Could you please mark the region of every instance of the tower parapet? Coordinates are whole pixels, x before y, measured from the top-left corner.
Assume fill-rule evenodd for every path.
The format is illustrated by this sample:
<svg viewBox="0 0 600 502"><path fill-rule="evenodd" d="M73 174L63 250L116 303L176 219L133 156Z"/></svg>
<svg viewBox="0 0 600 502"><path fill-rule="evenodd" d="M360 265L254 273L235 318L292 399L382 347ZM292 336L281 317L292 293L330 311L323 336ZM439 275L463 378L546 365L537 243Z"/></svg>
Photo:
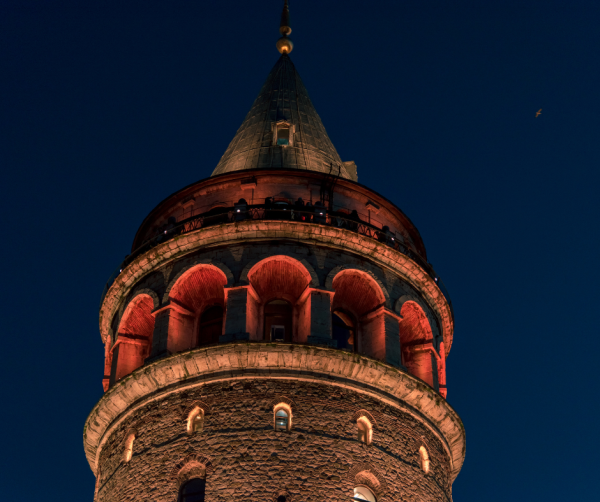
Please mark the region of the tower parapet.
<svg viewBox="0 0 600 502"><path fill-rule="evenodd" d="M357 182L356 165L340 160L285 50L211 178L193 184L168 197L151 212L137 232L131 253L104 292L100 310L100 329L106 352L104 386L106 393L85 422L84 443L88 460L97 478L95 501L166 500L185 502L228 500L234 497L277 501L329 499L392 500L413 497L424 500L447 500L465 456L464 430L457 414L446 402L446 359L452 344L454 322L451 303L438 275L428 263L425 247L416 227L393 203ZM286 0L282 22L283 38L291 34Z"/></svg>

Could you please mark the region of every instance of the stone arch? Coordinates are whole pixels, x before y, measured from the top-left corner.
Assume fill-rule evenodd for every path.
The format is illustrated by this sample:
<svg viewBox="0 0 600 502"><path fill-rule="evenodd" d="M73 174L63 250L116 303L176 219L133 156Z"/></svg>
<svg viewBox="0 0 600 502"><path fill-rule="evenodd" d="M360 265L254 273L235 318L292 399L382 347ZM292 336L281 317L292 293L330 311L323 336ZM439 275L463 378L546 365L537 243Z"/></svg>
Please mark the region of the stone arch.
<svg viewBox="0 0 600 502"><path fill-rule="evenodd" d="M234 282L234 278L230 269L225 265L219 261L208 259L198 259L191 262L185 267L180 270L176 275L171 278L163 295L163 303L168 301L172 289L179 280L193 269L203 265L216 268L222 273L225 279L224 287L231 287Z"/></svg>
<svg viewBox="0 0 600 502"><path fill-rule="evenodd" d="M280 403L283 403L287 404L293 411L295 408L295 402L290 398L286 396L277 396L271 400L268 406L269 411L270 411L274 408L273 407Z"/></svg>
<svg viewBox="0 0 600 502"><path fill-rule="evenodd" d="M394 311L400 315L402 307L406 302L411 301L418 304L425 310L424 306L420 298L415 295L409 294L405 294L396 300L394 307Z"/></svg>
<svg viewBox="0 0 600 502"><path fill-rule="evenodd" d="M254 303L252 310L255 314L256 333L259 340L292 342L297 340L304 333L303 329L310 323L310 303L306 301L312 284L317 282L315 273L306 262L284 255L273 255L260 260L252 264L248 264L242 273L243 281L248 283Z"/></svg>
<svg viewBox="0 0 600 502"><path fill-rule="evenodd" d="M223 314L225 306L225 286L227 282L227 277L221 269L211 264L200 263L186 268L177 274L169 286L168 292L168 305L172 306L169 315L173 322L169 321L168 346L171 351L181 351L201 345L217 343L223 328ZM211 315L210 323L203 322L203 314L209 310L216 310L215 316Z"/></svg>
<svg viewBox="0 0 600 502"><path fill-rule="evenodd" d="M181 485L194 477L204 477L213 471L213 467L210 458L199 454L190 454L183 460L174 466L171 472L171 477L176 485L177 491Z"/></svg>
<svg viewBox="0 0 600 502"><path fill-rule="evenodd" d="M132 293L126 301L122 302L113 320L113 322L118 319L115 329L110 328L109 333L110 339L114 343L117 338L119 325L123 319L123 315L131 303L140 295L147 295L152 299L153 305L153 310L159 308L161 301L157 293L153 289L147 288L140 288Z"/></svg>
<svg viewBox="0 0 600 502"><path fill-rule="evenodd" d="M354 486L359 485L366 485L376 496L378 500L387 492L387 483L381 474L369 463L359 463L351 468L348 473L348 479L352 482Z"/></svg>
<svg viewBox="0 0 600 502"><path fill-rule="evenodd" d="M152 299L153 303L153 309L157 309L160 305L160 299L157 293L153 289L149 288L143 288L136 290L130 298L127 304L131 303L138 295L148 295ZM123 310L125 310L126 304L124 304Z"/></svg>
<svg viewBox="0 0 600 502"><path fill-rule="evenodd" d="M377 359L384 360L386 352L385 329L384 325L385 315L384 308L386 304L386 297L380 283L375 280L372 274L353 267L345 267L338 270L333 277L331 284L334 293L331 303L331 314L339 317L345 314L349 319L353 319L353 330L355 334L351 346L349 340L342 342L347 343L350 351L358 352ZM332 317L332 325L336 319Z"/></svg>
<svg viewBox="0 0 600 502"><path fill-rule="evenodd" d="M155 319L152 313L155 307L158 297L151 289L139 290L136 295L131 298L123 312L117 330L115 343L111 349L106 355L107 359L105 364L110 373L110 382L113 383L136 370L144 364L146 358L150 355Z"/></svg>
<svg viewBox="0 0 600 502"><path fill-rule="evenodd" d="M433 342L433 334L429 320L423 308L416 302L410 300L403 302L400 312L402 319L399 323L402 361L409 373L419 378L434 388L439 388L439 375L438 371L440 355L436 351Z"/></svg>
<svg viewBox="0 0 600 502"><path fill-rule="evenodd" d="M383 303L385 303L386 307L391 308L390 296L386 287L378 277L372 271L361 265L342 265L336 267L329 272L325 282L325 290L334 291L333 281L338 274L347 270L355 270L364 273L377 283L384 297Z"/></svg>
<svg viewBox="0 0 600 502"><path fill-rule="evenodd" d="M433 338L436 339L441 338L441 335L439 327L437 318L431 313L432 309L423 299L416 295L412 294L405 294L398 298L394 304L394 311L399 315L401 315L402 308L406 302L413 302L419 305L424 312L427 317L429 321L430 326L432 330Z"/></svg>
<svg viewBox="0 0 600 502"><path fill-rule="evenodd" d="M356 412L352 417L351 421L355 423L360 417L365 417L369 420L373 427L374 428L377 424L375 419L372 414L367 411L363 409L361 409Z"/></svg>
<svg viewBox="0 0 600 502"><path fill-rule="evenodd" d="M277 490L273 495L271 499L271 502L293 502L292 496L291 496L290 492L284 489L280 490Z"/></svg>
<svg viewBox="0 0 600 502"><path fill-rule="evenodd" d="M210 405L202 401L198 400L196 400L184 409L182 413L182 418L187 419L187 418L192 410L196 407L200 407L204 412L205 416L210 413Z"/></svg>
<svg viewBox="0 0 600 502"><path fill-rule="evenodd" d="M280 254L272 256L266 256L252 260L246 264L240 275L240 284L245 285L250 285L248 278L250 271L262 262L280 259L301 264L310 276L310 287L319 287L319 279L314 269L306 259L302 258L301 259L285 254Z"/></svg>
<svg viewBox="0 0 600 502"><path fill-rule="evenodd" d="M213 467L210 459L206 456L190 454L184 460L178 463L171 471L171 478L173 482L170 492L173 502L179 502L179 493L184 484L195 478L206 480L207 475L213 471Z"/></svg>

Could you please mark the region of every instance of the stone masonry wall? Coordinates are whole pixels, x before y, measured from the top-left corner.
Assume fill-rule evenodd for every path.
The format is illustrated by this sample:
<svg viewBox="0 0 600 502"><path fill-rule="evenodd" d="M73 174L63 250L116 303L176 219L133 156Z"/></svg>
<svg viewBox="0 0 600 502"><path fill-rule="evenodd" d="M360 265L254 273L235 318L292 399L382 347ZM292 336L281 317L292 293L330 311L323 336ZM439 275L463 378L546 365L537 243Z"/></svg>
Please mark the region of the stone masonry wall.
<svg viewBox="0 0 600 502"><path fill-rule="evenodd" d="M206 502L235 500L270 501L284 491L291 501L349 501L356 483L373 482L379 501L450 501L450 460L439 441L430 430L412 416L373 398L349 390L322 384L281 380L248 379L239 381L207 384L173 394L148 404L111 434L100 453L96 502L177 502L178 474L185 470L186 461L206 466ZM292 403L292 430L288 432L273 431L273 406L282 399ZM366 410L375 421L372 446L358 442L356 419L360 410ZM206 409L204 430L189 437L186 431L186 417L196 403ZM425 474L419 466L419 446L426 446L431 460L429 473ZM128 463L123 460L125 438L131 433L135 434L132 459Z"/></svg>
<svg viewBox="0 0 600 502"><path fill-rule="evenodd" d="M234 283L238 283L243 270L250 264L274 255L284 255L299 260L305 260L315 271L320 287L324 288L329 274L338 267L354 268L367 271L377 278L390 295L389 306L393 308L399 298L409 296L418 301L426 314L432 330L437 349L442 339L438 319L429 305L409 283L366 260L350 253L345 253L321 247L271 241L267 243L249 243L244 245L230 246L191 253L180 259L165 266L141 279L131 290L126 301L122 305L110 325L116 335L121 317L129 301L134 298L139 291L148 290L154 291L163 302L167 300L164 296L167 287L179 273L204 260L208 260L225 265L232 272Z"/></svg>

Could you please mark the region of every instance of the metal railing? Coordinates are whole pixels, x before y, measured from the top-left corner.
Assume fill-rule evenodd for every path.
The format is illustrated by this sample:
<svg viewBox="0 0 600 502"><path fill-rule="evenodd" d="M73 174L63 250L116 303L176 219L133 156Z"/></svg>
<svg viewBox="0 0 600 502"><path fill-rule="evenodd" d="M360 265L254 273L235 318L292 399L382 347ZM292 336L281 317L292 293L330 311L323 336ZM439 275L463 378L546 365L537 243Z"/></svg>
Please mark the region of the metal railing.
<svg viewBox="0 0 600 502"><path fill-rule="evenodd" d="M246 208L237 208L229 209L223 208L224 212L218 214L193 216L177 223L169 223L154 237L148 240L128 255L107 281L102 294L101 305L108 290L121 271L139 256L159 245L174 238L200 229L218 225L242 221L253 220L292 221L317 224L339 228L343 228L371 238L387 245L416 262L426 273L432 277L446 298L453 316L453 309L450 297L444 284L431 265L413 250L398 240L395 236L387 227L379 228L350 215L328 214L325 208L315 207L313 211L300 210L290 206L286 208L278 208L276 204L272 206L257 206Z"/></svg>

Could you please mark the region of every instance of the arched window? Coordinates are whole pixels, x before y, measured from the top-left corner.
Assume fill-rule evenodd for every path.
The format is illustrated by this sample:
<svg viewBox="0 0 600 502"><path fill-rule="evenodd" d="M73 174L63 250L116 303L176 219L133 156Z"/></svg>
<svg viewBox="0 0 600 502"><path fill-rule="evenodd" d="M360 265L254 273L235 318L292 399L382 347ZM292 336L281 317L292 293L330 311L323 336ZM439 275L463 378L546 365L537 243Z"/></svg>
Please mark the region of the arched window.
<svg viewBox="0 0 600 502"><path fill-rule="evenodd" d="M293 308L286 300L273 300L264 306L264 317L265 339L276 342L292 342L292 328Z"/></svg>
<svg viewBox="0 0 600 502"><path fill-rule="evenodd" d="M196 433L202 432L204 423L204 411L197 405L190 413L187 420L187 431L188 435L192 435Z"/></svg>
<svg viewBox="0 0 600 502"><path fill-rule="evenodd" d="M425 447L421 446L419 450L420 464L421 468L426 475L429 472L430 464L429 456L427 451Z"/></svg>
<svg viewBox="0 0 600 502"><path fill-rule="evenodd" d="M206 309L202 314L200 318L199 327L198 345L204 345L219 342L219 337L222 333L223 319L223 308L220 306L214 306Z"/></svg>
<svg viewBox="0 0 600 502"><path fill-rule="evenodd" d="M353 343L355 351L375 359L385 359L386 352L384 322L384 314L385 296L379 283L369 274L361 270L353 269L343 269L333 277L332 286L335 292L331 305L332 310L346 325L348 330L352 324L349 317L342 317L341 313L351 314L356 322L353 326L354 330Z"/></svg>
<svg viewBox="0 0 600 502"><path fill-rule="evenodd" d="M128 462L132 459L133 451L133 446L135 438L135 434L134 433L130 433L127 437L125 441L124 458L124 462Z"/></svg>
<svg viewBox="0 0 600 502"><path fill-rule="evenodd" d="M433 344L433 336L431 327L428 318L421 306L412 301L406 301L403 305L400 312L402 319L399 324L400 328L400 338L402 350L402 361L408 370L408 372L426 382L429 386L434 387L434 372L435 350Z"/></svg>
<svg viewBox="0 0 600 502"><path fill-rule="evenodd" d="M292 421L292 417L291 408L288 404L284 403L278 403L274 408L274 424L275 430L286 431L291 430Z"/></svg>
<svg viewBox="0 0 600 502"><path fill-rule="evenodd" d="M370 421L367 417L362 416L357 419L358 439L361 442L370 445L372 441L372 429L373 431L372 425Z"/></svg>
<svg viewBox="0 0 600 502"><path fill-rule="evenodd" d="M376 498L372 491L368 487L364 486L358 486L354 488L354 493L353 500L373 502L376 502Z"/></svg>
<svg viewBox="0 0 600 502"><path fill-rule="evenodd" d="M278 430L287 430L288 426L289 418L288 414L284 409L280 409L276 412L275 417L275 428Z"/></svg>
<svg viewBox="0 0 600 502"><path fill-rule="evenodd" d="M178 502L203 502L205 499L205 489L206 483L205 479L197 478L193 478L185 483L181 488L179 495Z"/></svg>
<svg viewBox="0 0 600 502"><path fill-rule="evenodd" d="M349 315L341 311L337 311L332 314L332 338L337 341L337 349L347 350L353 352L355 349L355 332L353 318Z"/></svg>

